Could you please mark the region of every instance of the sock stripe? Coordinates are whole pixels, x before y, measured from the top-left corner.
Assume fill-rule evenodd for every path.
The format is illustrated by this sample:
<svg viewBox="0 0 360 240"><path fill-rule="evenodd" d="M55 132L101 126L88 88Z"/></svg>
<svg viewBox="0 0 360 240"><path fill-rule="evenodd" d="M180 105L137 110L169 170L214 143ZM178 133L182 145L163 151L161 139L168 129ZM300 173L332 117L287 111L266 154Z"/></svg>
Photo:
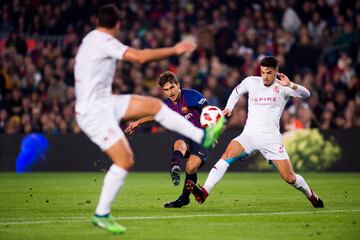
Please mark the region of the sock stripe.
<svg viewBox="0 0 360 240"><path fill-rule="evenodd" d="M242 160L248 156L248 154L246 152L242 152L240 155L235 157L226 159L225 161L230 165L239 160Z"/></svg>

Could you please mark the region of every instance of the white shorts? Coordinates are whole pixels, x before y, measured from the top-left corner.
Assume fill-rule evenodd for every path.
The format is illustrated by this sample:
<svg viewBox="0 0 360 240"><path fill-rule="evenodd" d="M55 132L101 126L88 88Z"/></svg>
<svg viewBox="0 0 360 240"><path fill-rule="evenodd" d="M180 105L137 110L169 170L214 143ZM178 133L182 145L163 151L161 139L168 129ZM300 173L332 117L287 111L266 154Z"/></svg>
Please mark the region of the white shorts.
<svg viewBox="0 0 360 240"><path fill-rule="evenodd" d="M84 133L96 144L104 151L108 149L119 140L125 136L119 125L121 119L127 111L131 97L131 95L111 95L111 97L104 102L103 101L96 104L87 112L83 114L76 114L76 119L79 126Z"/></svg>
<svg viewBox="0 0 360 240"><path fill-rule="evenodd" d="M268 160L285 160L289 159L287 152L284 145L282 143L282 137L280 133L254 133L244 132L237 137L233 139L241 144L245 151L249 154L255 150L259 150L264 157Z"/></svg>

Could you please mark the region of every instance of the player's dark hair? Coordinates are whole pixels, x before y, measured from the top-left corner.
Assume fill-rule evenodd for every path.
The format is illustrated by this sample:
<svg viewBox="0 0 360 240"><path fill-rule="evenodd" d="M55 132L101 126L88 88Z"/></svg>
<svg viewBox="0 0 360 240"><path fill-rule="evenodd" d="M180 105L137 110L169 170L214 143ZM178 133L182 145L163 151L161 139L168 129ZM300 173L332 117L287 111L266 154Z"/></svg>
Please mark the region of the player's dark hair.
<svg viewBox="0 0 360 240"><path fill-rule="evenodd" d="M98 26L100 27L111 28L115 27L116 24L119 20L120 22L120 12L118 8L113 4L108 4L101 7L101 8L98 13Z"/></svg>
<svg viewBox="0 0 360 240"><path fill-rule="evenodd" d="M179 82L176 76L173 72L169 71L167 71L163 73L159 76L158 80L158 84L162 87L168 82L172 84L173 83L178 84Z"/></svg>
<svg viewBox="0 0 360 240"><path fill-rule="evenodd" d="M276 69L278 68L278 59L276 57L272 56L267 56L269 57L264 57L261 61L260 65L264 67L268 67Z"/></svg>

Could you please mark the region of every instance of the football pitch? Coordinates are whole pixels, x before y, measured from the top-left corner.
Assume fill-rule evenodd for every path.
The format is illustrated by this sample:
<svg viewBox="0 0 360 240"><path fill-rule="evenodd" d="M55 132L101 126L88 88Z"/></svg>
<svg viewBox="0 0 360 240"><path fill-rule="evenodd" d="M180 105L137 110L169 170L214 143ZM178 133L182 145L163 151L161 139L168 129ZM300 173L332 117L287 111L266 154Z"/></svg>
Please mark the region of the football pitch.
<svg viewBox="0 0 360 240"><path fill-rule="evenodd" d="M284 183L276 173L228 173L214 189L205 203L201 205L196 203L192 196L190 204L182 209L163 209L163 203L177 199L182 187L173 187L168 173L130 173L119 196L113 206L113 216L123 225L127 227L127 232L123 235L114 235L92 225L91 218L98 199L104 173L36 173L20 175L9 173L0 173L0 239L128 239L179 239L183 240L198 239L216 240L223 239L325 239L359 239L360 233L360 173L301 173L323 200L325 205L325 209L314 209L301 193ZM208 173L200 173L198 183L203 183Z"/></svg>

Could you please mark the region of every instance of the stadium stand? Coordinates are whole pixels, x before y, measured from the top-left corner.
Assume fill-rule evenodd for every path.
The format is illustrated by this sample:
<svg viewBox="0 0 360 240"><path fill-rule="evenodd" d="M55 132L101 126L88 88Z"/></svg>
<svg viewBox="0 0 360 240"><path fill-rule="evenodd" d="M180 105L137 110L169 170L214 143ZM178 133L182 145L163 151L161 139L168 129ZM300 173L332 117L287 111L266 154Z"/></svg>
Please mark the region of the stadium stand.
<svg viewBox="0 0 360 240"><path fill-rule="evenodd" d="M343 129L360 128L360 1L338 1L328 0L306 1L284 1L280 0L254 1L184 1L173 1L171 5L166 1L134 1L126 0L118 3L126 27L121 30L120 40L124 43L138 48L170 46L184 37L193 36L198 39L199 47L191 57L165 60L158 63L150 63L142 67L132 64L119 62L113 88L114 93L132 93L161 97L161 91L156 83L156 78L162 71L169 70L175 72L182 83L183 87L196 89L202 92L209 100L211 104L224 107L233 87L240 83L244 77L259 74L259 61L263 56L276 55L280 61L280 71L288 75L293 81L303 85L311 90L312 96L307 100L294 99L289 102L282 119L282 127L283 131L295 128ZM74 117L74 80L73 71L75 54L80 44L80 39L96 25L96 14L99 7L108 1L47 1L35 0L29 1L3 0L0 4L0 133L9 134L39 132L48 134L71 133L80 133ZM247 104L245 96L238 103L232 118L229 121L229 127L237 127L245 125Z"/></svg>

